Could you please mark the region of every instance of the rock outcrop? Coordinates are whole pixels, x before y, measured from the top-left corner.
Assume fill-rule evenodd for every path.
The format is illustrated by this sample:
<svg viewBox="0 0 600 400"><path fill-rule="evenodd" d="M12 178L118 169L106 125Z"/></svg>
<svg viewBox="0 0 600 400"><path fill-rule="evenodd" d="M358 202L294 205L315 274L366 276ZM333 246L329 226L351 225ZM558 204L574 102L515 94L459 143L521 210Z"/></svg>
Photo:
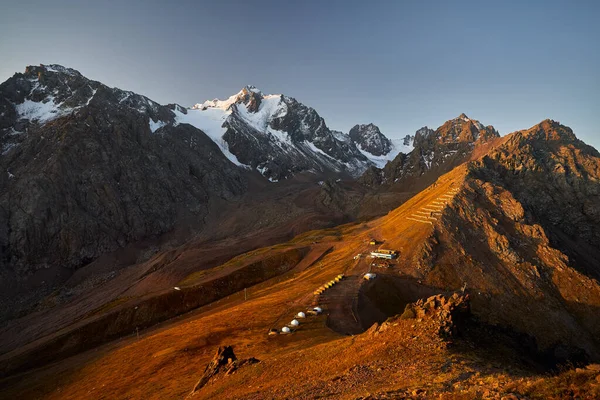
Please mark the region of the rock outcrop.
<svg viewBox="0 0 600 400"><path fill-rule="evenodd" d="M372 124L366 124L356 125L349 131L349 135L353 142L363 150L375 156L381 156L389 153L392 149L392 143L387 137L383 135L377 126L371 123Z"/></svg>
<svg viewBox="0 0 600 400"><path fill-rule="evenodd" d="M233 350L233 346L222 346L224 347L219 347L215 355L206 367L202 376L195 386L190 394L187 398L191 398L213 379L220 374L226 376L234 373L237 369L247 365L255 364L260 362L259 360L253 357L245 360L238 360Z"/></svg>
<svg viewBox="0 0 600 400"><path fill-rule="evenodd" d="M439 326L438 334L444 338L451 338L457 335L460 331L465 319L470 316L470 303L468 295L455 293L451 296L436 295L407 305L403 314L401 315L401 319L421 319L426 318L434 320Z"/></svg>

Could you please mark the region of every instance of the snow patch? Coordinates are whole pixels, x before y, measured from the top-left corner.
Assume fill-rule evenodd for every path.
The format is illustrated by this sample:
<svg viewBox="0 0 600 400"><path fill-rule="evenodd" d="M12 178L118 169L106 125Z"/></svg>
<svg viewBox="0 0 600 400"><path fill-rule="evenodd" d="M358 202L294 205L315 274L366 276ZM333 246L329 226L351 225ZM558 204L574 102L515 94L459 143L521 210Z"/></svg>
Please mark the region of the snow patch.
<svg viewBox="0 0 600 400"><path fill-rule="evenodd" d="M459 151L455 150L451 150L444 154L444 158L446 158L450 157L454 155Z"/></svg>
<svg viewBox="0 0 600 400"><path fill-rule="evenodd" d="M159 120L156 122L154 122L152 118L149 118L149 124L151 132L153 133L160 128L161 128L167 124L167 123L160 120Z"/></svg>
<svg viewBox="0 0 600 400"><path fill-rule="evenodd" d="M2 147L2 152L1 154L3 155L7 154L10 150L18 145L17 143L5 143Z"/></svg>
<svg viewBox="0 0 600 400"><path fill-rule="evenodd" d="M259 108L256 112L250 112L244 104L236 104L235 107L240 117L252 127L260 132L265 132L269 124L273 119L284 117L287 113L287 105L282 100L280 95L267 95L262 98Z"/></svg>
<svg viewBox="0 0 600 400"><path fill-rule="evenodd" d="M432 162L434 155L434 153L433 152L426 155L422 155L422 159L425 164L427 169L431 169Z"/></svg>
<svg viewBox="0 0 600 400"><path fill-rule="evenodd" d="M315 153L320 154L332 160L337 161L337 160L314 145L314 143L310 142L305 140L303 143L312 151Z"/></svg>
<svg viewBox="0 0 600 400"><path fill-rule="evenodd" d="M97 89L93 89L92 92L92 94L88 100L87 99L86 106L89 105L89 104L94 97L97 91Z"/></svg>
<svg viewBox="0 0 600 400"><path fill-rule="evenodd" d="M191 109L187 110L187 114L184 114L178 110L174 110L176 124L185 123L189 124L201 130L212 140L216 143L226 157L233 163L238 166L249 168L249 166L241 163L234 154L229 151L228 144L223 138L226 128L223 128L223 124L231 112L220 108L209 108L205 109Z"/></svg>
<svg viewBox="0 0 600 400"><path fill-rule="evenodd" d="M365 150L358 143L357 146L358 150L378 168L383 168L388 162L392 160L400 153L409 154L414 148L413 142L409 145L404 145L404 139L390 139L392 146L391 151L384 155L376 156L372 154Z"/></svg>
<svg viewBox="0 0 600 400"><path fill-rule="evenodd" d="M20 118L24 118L41 123L46 122L67 114L72 110L69 108L63 109L59 108L60 104L56 104L53 96L48 96L43 102L36 102L26 99L23 103L15 105L16 110Z"/></svg>
<svg viewBox="0 0 600 400"><path fill-rule="evenodd" d="M277 140L278 144L283 150L287 150L285 145L289 146L293 146L293 144L289 135L287 132L276 130L269 127L268 126L267 131Z"/></svg>
<svg viewBox="0 0 600 400"><path fill-rule="evenodd" d="M349 135L342 133L344 132L334 130L330 130L336 140L346 143L350 141L350 139Z"/></svg>
<svg viewBox="0 0 600 400"><path fill-rule="evenodd" d="M75 70L70 68L64 67L60 65L54 64L50 64L52 65L43 65L46 71L50 72L61 73L73 76L78 74L78 71Z"/></svg>
<svg viewBox="0 0 600 400"><path fill-rule="evenodd" d="M271 178L273 177L268 177L265 175L268 169L267 167L261 167L257 166L256 170L269 180L270 182L275 183L279 181L276 179Z"/></svg>

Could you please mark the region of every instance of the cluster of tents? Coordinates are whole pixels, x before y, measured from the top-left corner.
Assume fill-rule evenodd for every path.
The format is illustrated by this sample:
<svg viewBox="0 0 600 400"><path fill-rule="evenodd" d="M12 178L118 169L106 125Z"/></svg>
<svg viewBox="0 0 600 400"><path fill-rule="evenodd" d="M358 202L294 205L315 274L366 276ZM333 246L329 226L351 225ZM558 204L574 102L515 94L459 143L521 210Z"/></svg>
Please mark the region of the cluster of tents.
<svg viewBox="0 0 600 400"><path fill-rule="evenodd" d="M309 309L305 312L298 312L293 320L279 331L275 328L273 328L269 331L269 335L286 334L292 333L300 324L299 319L303 319L310 315L318 315L323 312L322 308L317 306L313 308Z"/></svg>
<svg viewBox="0 0 600 400"><path fill-rule="evenodd" d="M309 309L305 312L301 311L296 314L294 319L280 330L273 328L269 331L269 335L286 334L292 333L300 324L300 320L306 318L311 315L318 315L323 312L322 308L317 306ZM328 282L319 288L314 292L314 295L319 295L339 282L344 278L344 274L337 275L333 280Z"/></svg>
<svg viewBox="0 0 600 400"><path fill-rule="evenodd" d="M330 288L340 281L344 278L344 274L341 274L337 276L332 280L328 282L319 288L314 292L314 295L319 295L329 288Z"/></svg>

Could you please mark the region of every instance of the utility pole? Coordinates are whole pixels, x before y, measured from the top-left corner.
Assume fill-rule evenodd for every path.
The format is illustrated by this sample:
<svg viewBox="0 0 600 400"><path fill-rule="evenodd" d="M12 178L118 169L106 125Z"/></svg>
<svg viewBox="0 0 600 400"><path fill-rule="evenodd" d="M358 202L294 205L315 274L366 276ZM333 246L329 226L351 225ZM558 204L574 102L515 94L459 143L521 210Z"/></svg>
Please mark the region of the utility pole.
<svg viewBox="0 0 600 400"><path fill-rule="evenodd" d="M247 288L244 288L244 299L246 302L247 298Z"/></svg>
<svg viewBox="0 0 600 400"><path fill-rule="evenodd" d="M138 342L139 340L139 329L140 328L136 327L136 333Z"/></svg>

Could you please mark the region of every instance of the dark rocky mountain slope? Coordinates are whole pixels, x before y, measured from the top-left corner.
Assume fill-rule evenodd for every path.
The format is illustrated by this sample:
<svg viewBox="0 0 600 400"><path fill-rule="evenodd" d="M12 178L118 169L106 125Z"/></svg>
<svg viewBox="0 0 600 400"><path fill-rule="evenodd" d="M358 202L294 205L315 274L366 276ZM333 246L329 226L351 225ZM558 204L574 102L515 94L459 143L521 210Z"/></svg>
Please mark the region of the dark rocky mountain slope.
<svg viewBox="0 0 600 400"><path fill-rule="evenodd" d="M513 133L504 138L502 143L477 160L469 163L452 172L458 174L464 169L465 178L460 191L443 213L426 243L419 261L419 273L429 285L458 289L463 285L471 290L474 312L489 323L506 326L534 337L539 349L558 359L600 360L600 321L597 317L600 309L600 245L600 185L600 153L576 138L570 129L554 121L547 120L529 129Z"/></svg>
<svg viewBox="0 0 600 400"><path fill-rule="evenodd" d="M3 299L14 299L26 292L19 284L25 281L48 289L74 270L102 255L144 238L157 236L174 229L175 225L190 218L200 222L207 215L209 203L214 199L234 199L245 191L247 183L240 170L228 161L213 142L199 130L189 125L167 126L152 134L149 121L174 118L172 111L141 96L108 87L85 78L75 71L52 66L48 67L29 67L24 74L17 74L0 86L0 96L3 100L1 141L4 149L0 161L0 272ZM9 313L8 304L3 301L2 314Z"/></svg>

